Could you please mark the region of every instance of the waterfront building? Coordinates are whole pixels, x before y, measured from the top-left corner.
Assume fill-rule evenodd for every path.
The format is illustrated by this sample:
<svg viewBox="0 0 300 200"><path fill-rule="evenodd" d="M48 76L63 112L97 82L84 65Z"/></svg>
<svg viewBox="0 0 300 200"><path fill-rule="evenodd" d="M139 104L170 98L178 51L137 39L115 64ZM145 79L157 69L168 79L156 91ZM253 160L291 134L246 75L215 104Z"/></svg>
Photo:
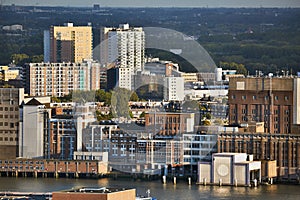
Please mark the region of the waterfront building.
<svg viewBox="0 0 300 200"><path fill-rule="evenodd" d="M225 132L218 134L218 152L226 152L245 153L253 155L254 160L268 161L277 160L277 180L297 180L300 175L299 169L300 167L300 135L296 134L256 133L250 133L232 132L224 133Z"/></svg>
<svg viewBox="0 0 300 200"><path fill-rule="evenodd" d="M51 111L43 104L33 97L30 101L22 105L20 112L19 133L19 157L26 158L43 158L49 154L49 139L48 128L49 126L48 121Z"/></svg>
<svg viewBox="0 0 300 200"><path fill-rule="evenodd" d="M99 177L104 175L108 173L108 162L104 160L75 160L41 159L32 159L18 158L16 159L10 159L0 160L0 174L2 175L20 177L18 176L27 177L53 177L57 178L61 176L64 177L71 177L75 178L84 177Z"/></svg>
<svg viewBox="0 0 300 200"><path fill-rule="evenodd" d="M197 134L186 133L182 135L183 147L183 164L186 165L196 165L200 161L207 161L212 159L212 154L217 152L217 144L218 136L215 134L201 134L203 135Z"/></svg>
<svg viewBox="0 0 300 200"><path fill-rule="evenodd" d="M139 71L143 70L145 59L144 60L145 48L145 34L142 27L130 27L129 24L120 24L118 28L108 27L104 27L101 31L101 39L100 50L101 54L100 58L101 64L104 64L105 66L109 66L112 64L120 68L129 68L132 75Z"/></svg>
<svg viewBox="0 0 300 200"><path fill-rule="evenodd" d="M77 90L95 90L100 89L100 64L96 62L92 61L85 61L80 63L30 63L26 65L26 85L25 89L28 94L32 96L54 96L61 97L68 94L72 91Z"/></svg>
<svg viewBox="0 0 300 200"><path fill-rule="evenodd" d="M50 153L48 158L60 159L64 159L73 160L74 152L77 148L77 132L75 122L73 115L73 103L67 103L64 105L59 104L59 105L54 106L52 103L51 108L51 117L49 120L50 149Z"/></svg>
<svg viewBox="0 0 300 200"><path fill-rule="evenodd" d="M19 153L18 151L19 131L19 124L20 112L19 107L24 99L24 88L0 88L0 159L12 159L17 157Z"/></svg>
<svg viewBox="0 0 300 200"><path fill-rule="evenodd" d="M236 185L249 186L251 185L251 181L256 180L257 182L261 182L261 161L253 161L252 155L248 155L245 153L216 153L212 155L212 162L199 162L198 167L198 183L206 183L223 185Z"/></svg>
<svg viewBox="0 0 300 200"><path fill-rule="evenodd" d="M58 63L63 62L74 62L76 63L81 62L85 59L92 59L92 48L93 50L92 41L92 26L73 26L73 23L67 23L63 26L51 26L49 33L48 31L44 32L44 50L45 62L50 58L50 62Z"/></svg>
<svg viewBox="0 0 300 200"><path fill-rule="evenodd" d="M87 188L82 187L84 188L78 188L69 190L53 192L52 195L52 199L55 200L67 199L78 200L84 199L93 200L114 200L118 199L127 200L135 200L136 198L136 191L135 189L115 188L108 188L104 187L100 188L93 188L85 187Z"/></svg>
<svg viewBox="0 0 300 200"><path fill-rule="evenodd" d="M267 133L291 133L294 126L299 126L300 122L300 78L288 77L276 77L269 76L265 77L231 78L229 82L228 104L229 106L229 124L247 124L250 122L264 122L264 131Z"/></svg>

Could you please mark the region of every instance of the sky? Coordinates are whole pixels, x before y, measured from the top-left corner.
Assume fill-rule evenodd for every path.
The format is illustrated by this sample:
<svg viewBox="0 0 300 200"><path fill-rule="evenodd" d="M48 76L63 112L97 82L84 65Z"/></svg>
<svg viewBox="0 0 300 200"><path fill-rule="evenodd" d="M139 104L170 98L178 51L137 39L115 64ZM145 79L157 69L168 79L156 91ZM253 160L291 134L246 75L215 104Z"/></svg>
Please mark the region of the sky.
<svg viewBox="0 0 300 200"><path fill-rule="evenodd" d="M0 0L4 5L9 5L13 4L20 5L48 6L54 6L81 7L91 7L95 4L99 4L103 7L285 7L300 7L300 0Z"/></svg>

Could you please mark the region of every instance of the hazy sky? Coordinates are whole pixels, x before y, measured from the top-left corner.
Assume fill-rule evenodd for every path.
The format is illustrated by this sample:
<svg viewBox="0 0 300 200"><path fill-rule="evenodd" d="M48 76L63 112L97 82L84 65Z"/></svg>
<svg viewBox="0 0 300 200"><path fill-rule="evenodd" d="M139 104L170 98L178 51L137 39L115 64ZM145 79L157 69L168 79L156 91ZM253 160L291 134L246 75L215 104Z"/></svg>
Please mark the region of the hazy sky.
<svg viewBox="0 0 300 200"><path fill-rule="evenodd" d="M90 7L94 4L99 4L104 7L208 7L269 7L300 7L300 0L2 0L2 3L8 5L12 4L21 5L49 6L81 6Z"/></svg>

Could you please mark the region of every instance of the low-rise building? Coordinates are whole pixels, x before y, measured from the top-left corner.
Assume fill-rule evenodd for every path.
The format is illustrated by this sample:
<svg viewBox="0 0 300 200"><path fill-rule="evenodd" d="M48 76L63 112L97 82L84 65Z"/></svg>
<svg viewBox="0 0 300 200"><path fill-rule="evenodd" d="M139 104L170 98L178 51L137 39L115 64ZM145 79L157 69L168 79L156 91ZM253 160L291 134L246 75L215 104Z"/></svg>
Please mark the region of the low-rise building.
<svg viewBox="0 0 300 200"><path fill-rule="evenodd" d="M195 114L193 113L189 113L169 112L150 112L145 114L145 122L146 130L154 135L164 135L173 136L180 133L191 132L193 132L195 123Z"/></svg>
<svg viewBox="0 0 300 200"><path fill-rule="evenodd" d="M207 184L232 185L250 186L251 181L255 181L260 182L261 180L261 161L253 161L253 156L245 153L216 153L212 155L212 162L199 162L198 167L198 182L200 183Z"/></svg>
<svg viewBox="0 0 300 200"><path fill-rule="evenodd" d="M78 200L84 199L91 200L114 200L118 199L127 200L135 200L136 198L136 191L135 189L115 188L105 188L107 187L99 188L89 188L85 187L87 188L80 188L62 191L54 192L52 194L52 199L55 200L59 200L64 199L69 200L67 199Z"/></svg>

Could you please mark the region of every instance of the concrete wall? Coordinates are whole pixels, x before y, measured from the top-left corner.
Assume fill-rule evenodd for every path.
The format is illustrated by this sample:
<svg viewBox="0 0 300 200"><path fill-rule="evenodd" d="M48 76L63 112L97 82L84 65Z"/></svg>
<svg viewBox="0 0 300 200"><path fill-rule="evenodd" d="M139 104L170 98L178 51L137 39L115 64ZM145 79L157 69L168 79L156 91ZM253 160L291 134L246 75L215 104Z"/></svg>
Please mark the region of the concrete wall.
<svg viewBox="0 0 300 200"><path fill-rule="evenodd" d="M219 180L222 179L222 183L225 184L232 184L231 182L232 170L231 172L232 166L232 158L230 157L213 157L214 161L213 169L214 177L213 182L215 183L219 183Z"/></svg>
<svg viewBox="0 0 300 200"><path fill-rule="evenodd" d="M246 179L246 166L244 165L235 165L234 168L234 172L235 176L234 177L234 181L235 179L237 180L237 184L240 185L245 185L247 184Z"/></svg>
<svg viewBox="0 0 300 200"><path fill-rule="evenodd" d="M22 153L21 157L28 158L35 158L42 157L43 155L43 139L44 135L42 134L44 133L43 128L44 128L43 123L43 114L41 110L40 106L24 106L23 109L23 130L22 143L20 144L20 148L22 148Z"/></svg>
<svg viewBox="0 0 300 200"><path fill-rule="evenodd" d="M199 183L203 183L204 182L204 178L205 178L207 183L211 183L211 164L209 163L201 163L199 164L198 175L198 181Z"/></svg>

